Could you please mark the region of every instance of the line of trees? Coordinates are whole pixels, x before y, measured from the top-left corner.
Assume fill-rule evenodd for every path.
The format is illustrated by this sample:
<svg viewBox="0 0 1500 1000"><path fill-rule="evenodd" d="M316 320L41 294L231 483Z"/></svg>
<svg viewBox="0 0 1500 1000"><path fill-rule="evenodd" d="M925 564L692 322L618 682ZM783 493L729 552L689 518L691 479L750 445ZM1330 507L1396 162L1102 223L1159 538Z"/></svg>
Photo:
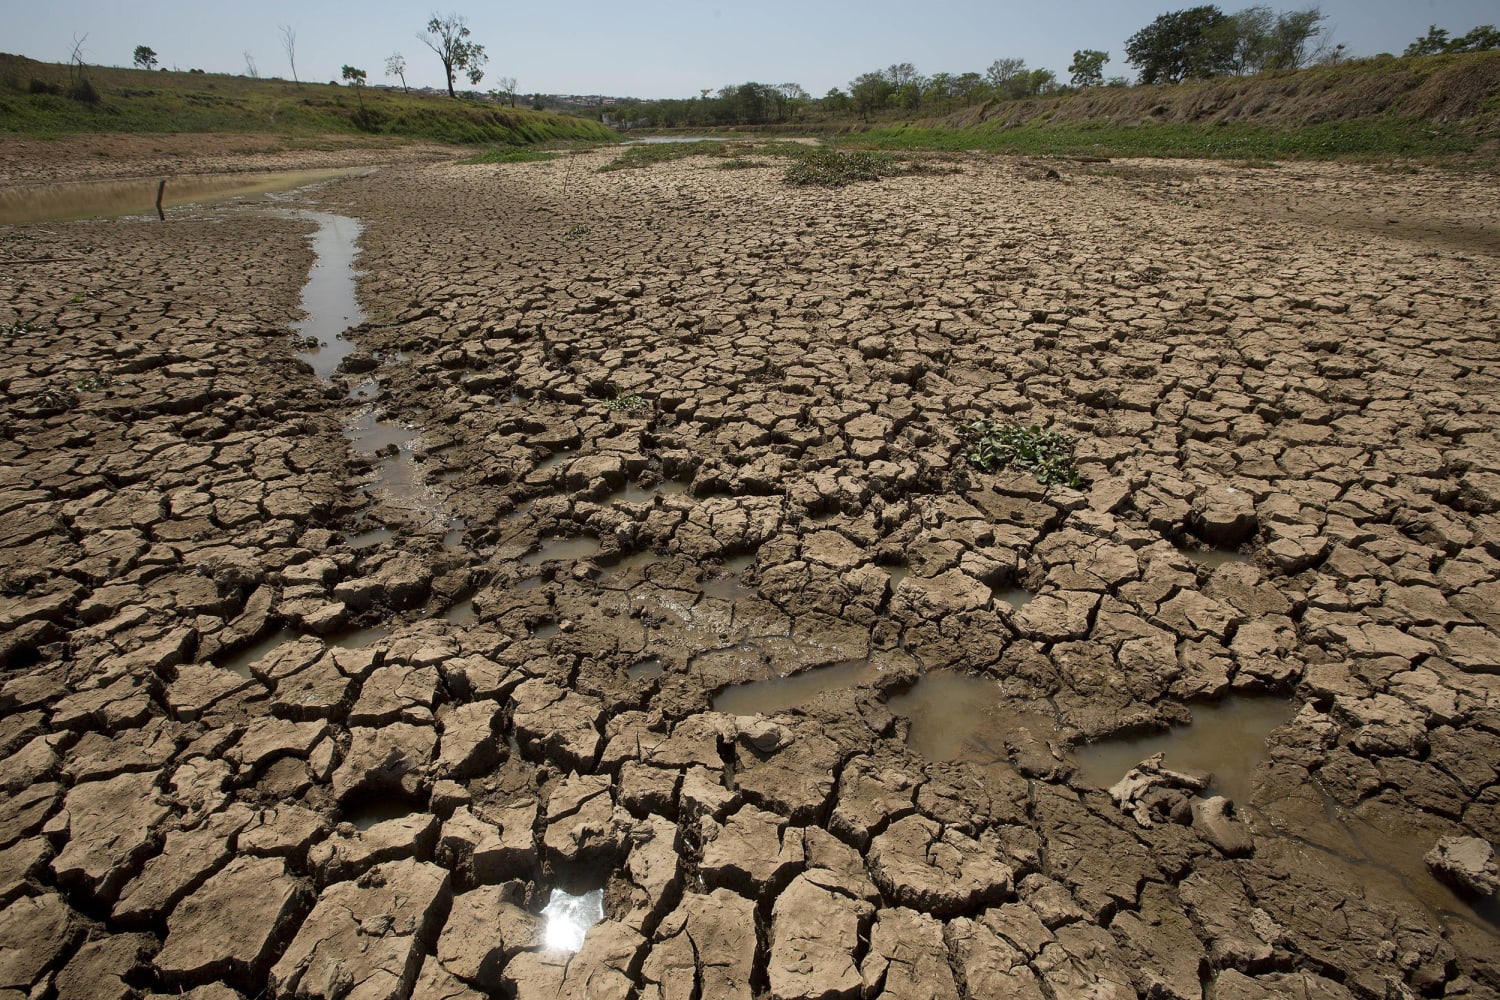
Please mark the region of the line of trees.
<svg viewBox="0 0 1500 1000"><path fill-rule="evenodd" d="M1053 94L1065 89L1051 70L1028 68L1023 58L997 59L983 74L977 72L921 74L912 63L900 63L858 76L846 90L834 87L821 97L813 97L799 83L767 84L751 82L702 91L694 98L625 103L602 112L627 125L645 127L698 127L792 123L814 116L844 116L852 113L866 118L888 112L916 114L942 114L989 99L1008 99ZM1109 55L1092 49L1075 53L1075 86L1104 84L1102 69ZM1108 82L1122 87L1127 82L1121 77Z"/></svg>
<svg viewBox="0 0 1500 1000"><path fill-rule="evenodd" d="M1457 37L1450 37L1449 32L1434 25L1429 25L1428 33L1414 41L1403 53L1406 57L1500 49L1500 31L1493 25L1478 25L1468 33Z"/></svg>

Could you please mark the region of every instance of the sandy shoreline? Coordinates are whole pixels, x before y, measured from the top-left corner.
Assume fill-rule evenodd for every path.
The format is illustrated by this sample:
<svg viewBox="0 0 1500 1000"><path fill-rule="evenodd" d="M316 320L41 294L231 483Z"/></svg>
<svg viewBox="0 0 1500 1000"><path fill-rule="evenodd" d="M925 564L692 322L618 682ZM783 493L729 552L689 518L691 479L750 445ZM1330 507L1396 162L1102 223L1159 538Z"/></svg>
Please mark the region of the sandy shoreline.
<svg viewBox="0 0 1500 1000"><path fill-rule="evenodd" d="M133 177L174 158L223 171L240 155L283 170L387 162L267 211L242 203L141 220L0 227L5 441L0 447L0 748L0 991L125 997L200 988L204 996L405 996L1368 997L1500 995L1497 915L1434 879L1422 858L1445 837L1500 839L1500 464L1496 396L1500 211L1482 178L1329 164L1079 163L967 157L958 175L902 177L833 191L784 187L778 167L720 172L703 158L601 175L608 151L519 166L454 166L432 149L252 153L144 146L132 139L82 174ZM1168 774L1122 805L1077 770L1079 744L1172 725L1229 696L1287 699L1262 761L1238 761L1249 796L1227 811ZM304 206L360 221L358 350L329 385L297 358L290 332L313 257ZM964 462L962 428L975 419L1056 426L1078 438L1079 491ZM604 890L604 915L576 956L547 949L538 913L552 890ZM35 182L69 168L28 150L5 150L0 180ZM933 694L931 719L895 714L892 697L914 684ZM825 690L739 687L788 674L830 680ZM232 654L282 629L287 640L231 670ZM713 712L730 687L767 716ZM1238 556L1200 561L1204 539Z"/></svg>

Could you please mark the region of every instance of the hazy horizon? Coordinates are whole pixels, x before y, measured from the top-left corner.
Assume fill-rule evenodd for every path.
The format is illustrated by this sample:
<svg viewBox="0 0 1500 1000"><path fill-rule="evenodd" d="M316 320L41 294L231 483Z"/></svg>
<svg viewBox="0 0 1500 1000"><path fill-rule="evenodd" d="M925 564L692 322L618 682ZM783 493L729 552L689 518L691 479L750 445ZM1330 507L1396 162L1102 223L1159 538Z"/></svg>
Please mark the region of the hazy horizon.
<svg viewBox="0 0 1500 1000"><path fill-rule="evenodd" d="M1135 77L1123 54L1125 39L1162 13L1194 5L1186 2L1063 2L1037 7L958 0L922 7L872 0L854 15L842 5L817 0L783 11L698 0L642 2L631 7L581 0L572 4L518 8L456 7L490 57L478 90L492 90L500 77L515 77L519 93L600 94L620 97L681 98L743 82L798 83L816 97L864 73L907 61L923 74L981 72L998 57L1023 58L1029 67L1051 69L1064 82L1074 49L1100 49L1111 53L1105 75ZM416 38L433 12L430 8L373 0L354 19L332 4L281 0L204 12L203 5L176 0L153 0L127 5L99 0L58 0L9 17L4 49L45 62L66 62L79 36L86 63L129 67L136 45L149 45L166 68L244 75L249 52L261 77L292 77L277 26L288 23L296 32L297 76L306 82L336 80L344 63L366 69L371 84L397 83L384 74L387 55L403 53L410 86L444 86L440 61ZM1399 53L1433 23L1458 35L1479 24L1500 21L1491 0L1331 0L1321 4L1333 40L1351 56ZM1269 5L1278 10L1302 9L1307 4ZM1249 4L1219 4L1229 13Z"/></svg>

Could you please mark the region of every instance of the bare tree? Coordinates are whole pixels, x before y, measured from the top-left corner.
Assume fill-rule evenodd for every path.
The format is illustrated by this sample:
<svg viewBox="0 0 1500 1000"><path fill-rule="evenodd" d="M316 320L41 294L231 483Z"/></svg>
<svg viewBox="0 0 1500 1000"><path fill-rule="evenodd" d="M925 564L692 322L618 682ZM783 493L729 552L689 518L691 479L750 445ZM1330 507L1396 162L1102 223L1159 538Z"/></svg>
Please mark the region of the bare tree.
<svg viewBox="0 0 1500 1000"><path fill-rule="evenodd" d="M515 107L515 102L517 83L517 79L513 76L509 77L501 77L496 80L497 85L496 89L499 94L506 99L510 107Z"/></svg>
<svg viewBox="0 0 1500 1000"><path fill-rule="evenodd" d="M443 64L450 97L456 97L454 86L455 72L464 71L471 83L477 85L483 77L483 67L487 61L484 46L468 40L471 33L463 16L453 12L443 18L434 12L426 27L426 34L416 37L436 53Z"/></svg>
<svg viewBox="0 0 1500 1000"><path fill-rule="evenodd" d="M296 33L291 25L277 25L282 41L282 46L285 51L291 67L294 83L300 84L295 67Z"/></svg>
<svg viewBox="0 0 1500 1000"><path fill-rule="evenodd" d="M72 48L69 59L70 77L75 86L85 79L86 66L84 60L83 44L89 38L86 32L82 37L74 35Z"/></svg>
<svg viewBox="0 0 1500 1000"><path fill-rule="evenodd" d="M397 52L388 57L385 62L385 70L388 77L394 75L400 78L404 92L409 93L409 89L404 77L406 62L403 55Z"/></svg>
<svg viewBox="0 0 1500 1000"><path fill-rule="evenodd" d="M260 79L254 57L248 50L243 53L245 59L246 67L246 75L252 79Z"/></svg>

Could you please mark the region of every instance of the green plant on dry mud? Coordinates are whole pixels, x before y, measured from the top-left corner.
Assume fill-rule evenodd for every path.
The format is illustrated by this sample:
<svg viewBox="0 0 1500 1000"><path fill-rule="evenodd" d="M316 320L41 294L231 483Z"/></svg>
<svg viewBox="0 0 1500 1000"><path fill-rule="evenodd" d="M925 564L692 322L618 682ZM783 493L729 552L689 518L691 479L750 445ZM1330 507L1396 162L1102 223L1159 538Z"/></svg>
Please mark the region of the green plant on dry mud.
<svg viewBox="0 0 1500 1000"><path fill-rule="evenodd" d="M612 399L606 401L604 405L607 410L614 411L639 411L649 408L649 402L638 394L626 394L618 390L616 396Z"/></svg>
<svg viewBox="0 0 1500 1000"><path fill-rule="evenodd" d="M575 239L587 235L590 231L589 225L584 224L575 224L563 233L564 239Z"/></svg>
<svg viewBox="0 0 1500 1000"><path fill-rule="evenodd" d="M971 464L987 473L1013 467L1028 472L1044 485L1065 485L1076 488L1081 485L1080 474L1073 460L1076 439L1063 433L1034 426L1026 427L1013 423L995 424L982 420L975 420L964 431L964 455Z"/></svg>
<svg viewBox="0 0 1500 1000"><path fill-rule="evenodd" d="M115 381L113 376L105 372L95 372L81 378L76 384L76 389L80 391L93 391L113 385Z"/></svg>
<svg viewBox="0 0 1500 1000"><path fill-rule="evenodd" d="M846 152L825 147L799 147L789 151L793 161L784 174L785 183L797 186L816 186L841 187L855 182L878 180L883 177L919 174L949 174L962 172L960 168L950 163L937 164L924 159L900 158L883 153L860 151Z"/></svg>

